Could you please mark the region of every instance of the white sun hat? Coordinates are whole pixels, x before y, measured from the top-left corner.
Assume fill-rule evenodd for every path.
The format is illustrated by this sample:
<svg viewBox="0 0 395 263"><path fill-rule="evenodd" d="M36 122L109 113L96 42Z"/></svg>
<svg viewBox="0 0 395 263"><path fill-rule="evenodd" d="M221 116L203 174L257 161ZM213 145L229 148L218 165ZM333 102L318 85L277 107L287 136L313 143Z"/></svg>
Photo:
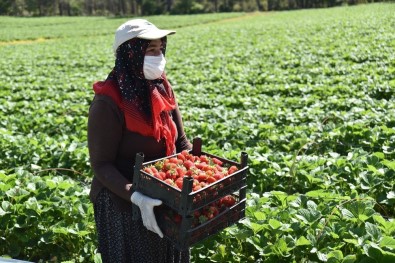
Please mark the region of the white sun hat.
<svg viewBox="0 0 395 263"><path fill-rule="evenodd" d="M148 21L144 19L132 19L119 26L115 33L115 38L113 46L114 55L118 47L123 43L133 38L138 38L150 40L159 39L165 36L176 33L176 31L170 30L166 30L158 29L155 25Z"/></svg>

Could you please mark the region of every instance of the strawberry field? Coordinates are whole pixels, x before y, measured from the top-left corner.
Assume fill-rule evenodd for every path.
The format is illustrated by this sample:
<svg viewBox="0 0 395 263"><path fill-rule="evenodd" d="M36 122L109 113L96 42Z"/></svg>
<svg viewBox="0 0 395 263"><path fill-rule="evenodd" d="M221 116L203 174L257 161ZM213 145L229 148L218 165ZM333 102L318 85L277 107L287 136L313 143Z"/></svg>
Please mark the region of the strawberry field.
<svg viewBox="0 0 395 263"><path fill-rule="evenodd" d="M248 153L248 164L246 217L236 224L196 244L191 250L192 262L266 262L391 263L395 261L395 4L387 3L325 9L243 14L239 13L181 16L155 16L147 18L161 27L177 29L177 34L169 37L167 53L167 75L174 88L182 112L186 132L189 138L202 137L204 151L232 160L238 160L241 151ZM126 18L77 17L19 18L0 17L0 110L0 255L37 262L100 262L100 256L96 252L96 235L92 208L88 195L92 173L90 169L86 133L88 108L93 96L92 83L105 78L113 66L112 42L114 31Z"/></svg>

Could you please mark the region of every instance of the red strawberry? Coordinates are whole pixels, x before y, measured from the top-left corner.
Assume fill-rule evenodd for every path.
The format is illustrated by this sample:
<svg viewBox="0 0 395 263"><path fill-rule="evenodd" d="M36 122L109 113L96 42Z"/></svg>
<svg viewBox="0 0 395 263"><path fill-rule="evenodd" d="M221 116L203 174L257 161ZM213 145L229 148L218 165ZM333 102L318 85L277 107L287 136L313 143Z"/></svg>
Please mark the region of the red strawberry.
<svg viewBox="0 0 395 263"><path fill-rule="evenodd" d="M162 180L166 179L166 173L162 171L160 171L158 172L159 176L163 179Z"/></svg>
<svg viewBox="0 0 395 263"><path fill-rule="evenodd" d="M218 172L219 170L219 172L223 171L223 167L219 165L216 164L215 166Z"/></svg>
<svg viewBox="0 0 395 263"><path fill-rule="evenodd" d="M180 177L176 179L175 182L175 183L179 189L182 189L183 185L183 179L184 178Z"/></svg>
<svg viewBox="0 0 395 263"><path fill-rule="evenodd" d="M175 214L174 213L173 220L176 224L180 224L182 219L181 215L177 214Z"/></svg>
<svg viewBox="0 0 395 263"><path fill-rule="evenodd" d="M186 169L185 171L182 167L176 167L176 170L179 177L183 177L186 173Z"/></svg>
<svg viewBox="0 0 395 263"><path fill-rule="evenodd" d="M201 214L199 210L195 210L197 211L194 211L194 216L195 218L199 218L199 217Z"/></svg>
<svg viewBox="0 0 395 263"><path fill-rule="evenodd" d="M201 182L207 180L208 177L206 173L202 172L198 174L198 180Z"/></svg>
<svg viewBox="0 0 395 263"><path fill-rule="evenodd" d="M232 174L238 170L239 169L235 166L231 166L228 170L228 173L229 175Z"/></svg>
<svg viewBox="0 0 395 263"><path fill-rule="evenodd" d="M184 163L186 159L185 155L184 155L180 153L177 155L177 157L178 159L183 161Z"/></svg>
<svg viewBox="0 0 395 263"><path fill-rule="evenodd" d="M165 179L160 175L162 174L159 173L155 173L154 176L155 177L161 180Z"/></svg>
<svg viewBox="0 0 395 263"><path fill-rule="evenodd" d="M167 170L166 173L166 178L170 179L174 179L172 180L176 179L177 175L178 175L176 170L170 169L172 170Z"/></svg>
<svg viewBox="0 0 395 263"><path fill-rule="evenodd" d="M209 158L205 155L201 155L199 158L201 162L209 163Z"/></svg>
<svg viewBox="0 0 395 263"><path fill-rule="evenodd" d="M216 178L212 176L208 176L207 178L207 182L210 184L216 182L217 181Z"/></svg>
<svg viewBox="0 0 395 263"><path fill-rule="evenodd" d="M214 205L210 205L212 206L209 206L209 211L214 217L218 215L219 211L218 211L217 207L214 206Z"/></svg>
<svg viewBox="0 0 395 263"><path fill-rule="evenodd" d="M226 195L228 196L225 196L220 200L222 205L224 205L228 207L230 207L234 205L235 205L236 201L234 197L230 195Z"/></svg>
<svg viewBox="0 0 395 263"><path fill-rule="evenodd" d="M142 170L145 172L149 174L153 175L153 171L150 169L152 168L146 167Z"/></svg>
<svg viewBox="0 0 395 263"><path fill-rule="evenodd" d="M223 174L219 172L215 173L213 176L216 180L220 180L220 179L224 178L224 174Z"/></svg>
<svg viewBox="0 0 395 263"><path fill-rule="evenodd" d="M172 186L176 185L175 184L175 182L171 179L167 178L169 179L165 179L164 182Z"/></svg>
<svg viewBox="0 0 395 263"><path fill-rule="evenodd" d="M213 156L212 160L214 164L221 166L223 165L223 162L220 160L214 157Z"/></svg>
<svg viewBox="0 0 395 263"><path fill-rule="evenodd" d="M175 169L177 165L178 164L167 162L166 161L163 165L162 169L163 171L167 171L173 169Z"/></svg>
<svg viewBox="0 0 395 263"><path fill-rule="evenodd" d="M210 177L214 175L214 172L212 170L208 170L204 172L206 173L208 177Z"/></svg>
<svg viewBox="0 0 395 263"><path fill-rule="evenodd" d="M179 161L176 157L171 157L173 158L169 158L169 162L171 163L178 164L178 160Z"/></svg>
<svg viewBox="0 0 395 263"><path fill-rule="evenodd" d="M207 163L205 162L199 162L201 163L196 163L195 165L198 169L203 170L204 170L204 169L207 165Z"/></svg>
<svg viewBox="0 0 395 263"><path fill-rule="evenodd" d="M201 189L202 187L199 185L197 185L193 187L193 192L195 192Z"/></svg>
<svg viewBox="0 0 395 263"><path fill-rule="evenodd" d="M183 165L185 166L187 170L189 170L196 165L190 160L185 160L187 161L184 161Z"/></svg>
<svg viewBox="0 0 395 263"><path fill-rule="evenodd" d="M202 169L204 171L208 172L209 171L213 171L215 168L214 167L209 165L205 165Z"/></svg>
<svg viewBox="0 0 395 263"><path fill-rule="evenodd" d="M155 166L151 166L151 168L150 166L151 170L154 174L157 173L158 173L158 171Z"/></svg>

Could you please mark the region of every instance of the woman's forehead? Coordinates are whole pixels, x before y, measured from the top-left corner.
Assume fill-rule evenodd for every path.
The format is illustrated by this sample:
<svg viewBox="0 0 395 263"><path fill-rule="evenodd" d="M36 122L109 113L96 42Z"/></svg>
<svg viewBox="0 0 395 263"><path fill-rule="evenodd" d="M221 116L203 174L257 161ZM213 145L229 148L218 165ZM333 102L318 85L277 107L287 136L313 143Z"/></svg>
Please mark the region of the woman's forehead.
<svg viewBox="0 0 395 263"><path fill-rule="evenodd" d="M156 40L151 40L149 46L157 46L162 44L162 39L154 39Z"/></svg>

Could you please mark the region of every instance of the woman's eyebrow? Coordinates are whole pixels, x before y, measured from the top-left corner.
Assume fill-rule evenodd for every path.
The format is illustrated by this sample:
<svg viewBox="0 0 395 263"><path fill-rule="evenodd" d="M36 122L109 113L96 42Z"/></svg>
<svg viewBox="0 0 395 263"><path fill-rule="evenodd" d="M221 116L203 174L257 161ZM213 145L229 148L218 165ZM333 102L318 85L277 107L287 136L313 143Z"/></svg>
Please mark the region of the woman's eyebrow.
<svg viewBox="0 0 395 263"><path fill-rule="evenodd" d="M162 43L155 42L151 42L148 47L155 47L162 46Z"/></svg>

